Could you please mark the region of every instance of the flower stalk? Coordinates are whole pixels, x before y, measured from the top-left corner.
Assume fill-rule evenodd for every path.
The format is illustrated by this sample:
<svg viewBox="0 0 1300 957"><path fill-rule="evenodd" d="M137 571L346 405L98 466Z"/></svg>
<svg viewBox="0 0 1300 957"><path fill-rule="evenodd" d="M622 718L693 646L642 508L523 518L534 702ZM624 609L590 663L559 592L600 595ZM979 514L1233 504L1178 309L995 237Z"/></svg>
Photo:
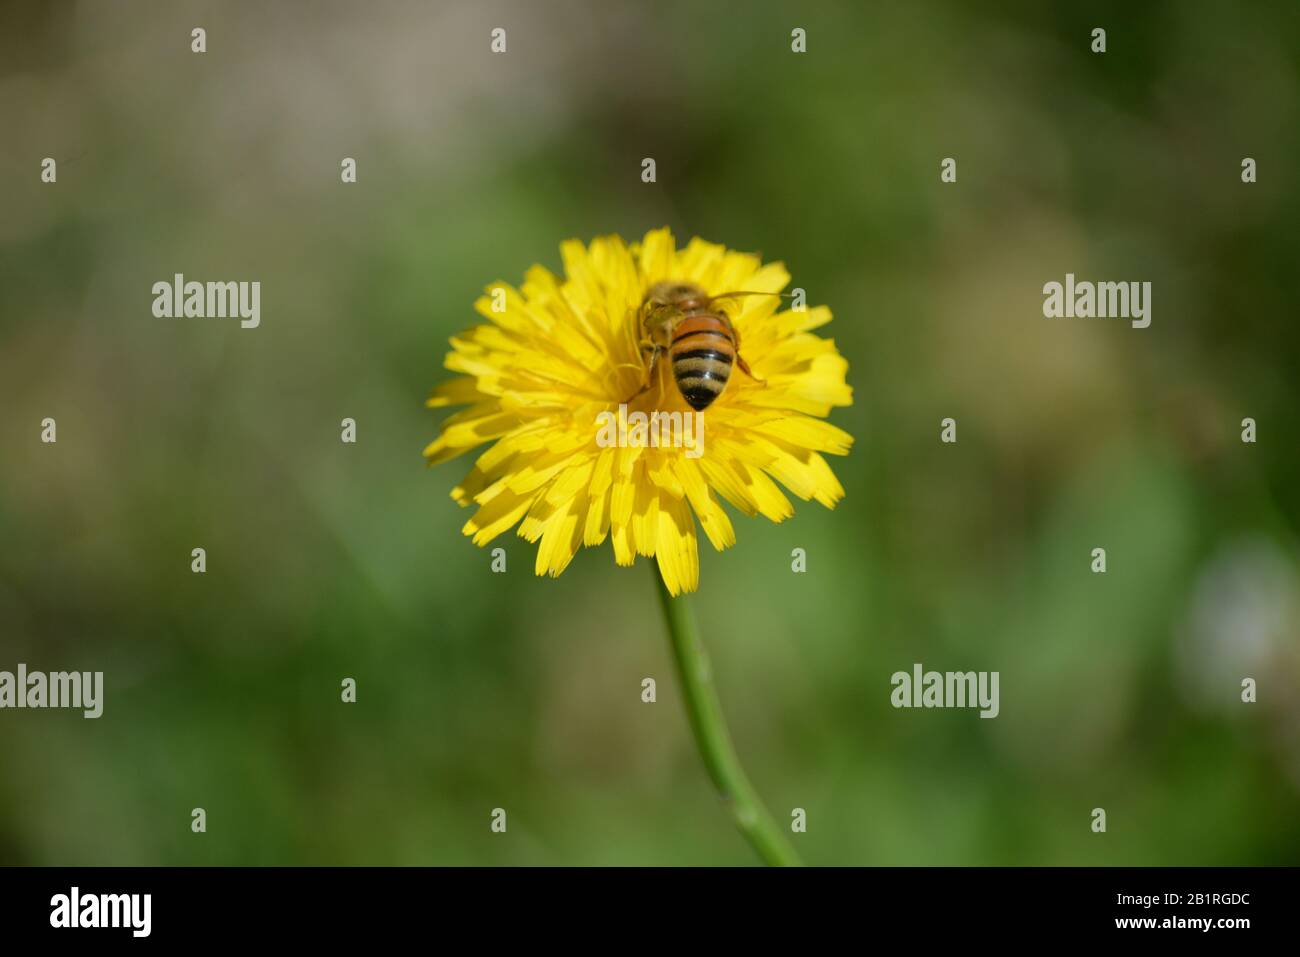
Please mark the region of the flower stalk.
<svg viewBox="0 0 1300 957"><path fill-rule="evenodd" d="M765 807L743 769L734 748L712 677L711 664L700 637L693 608L687 595L672 597L656 569L655 576L690 725L699 751L718 793L742 834L765 863L774 866L800 866L801 862L787 838Z"/></svg>

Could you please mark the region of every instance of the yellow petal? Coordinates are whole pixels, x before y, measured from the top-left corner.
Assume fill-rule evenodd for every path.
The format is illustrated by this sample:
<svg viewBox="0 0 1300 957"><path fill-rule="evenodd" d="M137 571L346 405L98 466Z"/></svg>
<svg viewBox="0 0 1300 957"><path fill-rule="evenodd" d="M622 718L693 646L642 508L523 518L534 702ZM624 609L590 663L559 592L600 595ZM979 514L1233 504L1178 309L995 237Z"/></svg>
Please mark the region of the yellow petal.
<svg viewBox="0 0 1300 957"><path fill-rule="evenodd" d="M483 546L521 520L530 507L535 496L531 495L504 495L478 509L473 517L468 520L461 531L466 535L471 536L476 545Z"/></svg>
<svg viewBox="0 0 1300 957"><path fill-rule="evenodd" d="M461 454L471 448L506 434L518 421L514 413L494 413L489 412L480 415L476 418L461 422L449 428L423 451L430 465L435 465Z"/></svg>
<svg viewBox="0 0 1300 957"><path fill-rule="evenodd" d="M733 461L733 468L743 483L750 498L757 504L758 512L777 524L792 516L795 509L775 484L763 472L740 461Z"/></svg>
<svg viewBox="0 0 1300 957"><path fill-rule="evenodd" d="M637 554L650 557L655 554L661 496L656 486L648 481L642 481L637 484L634 506L630 522L633 546Z"/></svg>
<svg viewBox="0 0 1300 957"><path fill-rule="evenodd" d="M675 266L675 246L671 231L666 227L648 232L640 245L640 259L639 264L641 278L644 288L655 282L674 278Z"/></svg>
<svg viewBox="0 0 1300 957"><path fill-rule="evenodd" d="M571 500L552 516L542 537L535 564L535 574L540 575L548 574L552 577L558 577L571 561L580 543L582 527L578 517L585 508L586 497L582 496Z"/></svg>
<svg viewBox="0 0 1300 957"><path fill-rule="evenodd" d="M735 544L735 532L729 518L706 483L699 467L695 461L684 457L674 462L674 469L680 479L702 528L716 550L721 551Z"/></svg>
<svg viewBox="0 0 1300 957"><path fill-rule="evenodd" d="M451 379L435 387L426 403L429 408L475 403L487 397L477 389L476 380L472 377L465 376Z"/></svg>
<svg viewBox="0 0 1300 957"><path fill-rule="evenodd" d="M611 513L610 504L611 495L608 489L602 492L589 495L589 503L584 525L583 544L589 547L601 544L609 533Z"/></svg>
<svg viewBox="0 0 1300 957"><path fill-rule="evenodd" d="M773 420L755 428L759 433L808 449L842 455L847 454L853 443L853 436L823 420L801 415L793 415Z"/></svg>
<svg viewBox="0 0 1300 957"><path fill-rule="evenodd" d="M671 595L676 596L683 592L692 592L697 589L699 577L698 549L694 521L689 508L684 500L667 498L657 514L657 541L656 556L661 575Z"/></svg>

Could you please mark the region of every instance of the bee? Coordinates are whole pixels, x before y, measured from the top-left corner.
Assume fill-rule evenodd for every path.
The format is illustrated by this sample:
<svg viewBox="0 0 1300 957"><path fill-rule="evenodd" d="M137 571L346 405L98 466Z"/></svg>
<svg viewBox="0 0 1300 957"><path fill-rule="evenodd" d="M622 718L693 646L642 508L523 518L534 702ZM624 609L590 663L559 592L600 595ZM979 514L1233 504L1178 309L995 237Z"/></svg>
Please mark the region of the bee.
<svg viewBox="0 0 1300 957"><path fill-rule="evenodd" d="M653 382L658 359L667 352L675 383L684 400L695 410L702 411L723 393L735 366L757 382L761 383L740 354L740 338L727 313L714 304L731 297L745 295L775 295L779 294L738 292L710 296L698 285L685 282L659 282L649 288L641 307L642 353L650 353L646 384L631 399L647 391Z"/></svg>

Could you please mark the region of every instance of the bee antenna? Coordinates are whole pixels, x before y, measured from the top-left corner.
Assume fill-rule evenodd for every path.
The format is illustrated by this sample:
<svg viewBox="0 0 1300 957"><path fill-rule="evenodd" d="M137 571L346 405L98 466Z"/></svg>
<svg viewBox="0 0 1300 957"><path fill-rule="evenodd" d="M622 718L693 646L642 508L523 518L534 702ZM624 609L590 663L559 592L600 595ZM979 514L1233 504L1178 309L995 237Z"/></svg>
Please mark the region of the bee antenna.
<svg viewBox="0 0 1300 957"><path fill-rule="evenodd" d="M782 293L751 291L734 291L715 295L709 297L708 302L713 302L722 299L743 296L770 296L786 298L794 298L794 293Z"/></svg>

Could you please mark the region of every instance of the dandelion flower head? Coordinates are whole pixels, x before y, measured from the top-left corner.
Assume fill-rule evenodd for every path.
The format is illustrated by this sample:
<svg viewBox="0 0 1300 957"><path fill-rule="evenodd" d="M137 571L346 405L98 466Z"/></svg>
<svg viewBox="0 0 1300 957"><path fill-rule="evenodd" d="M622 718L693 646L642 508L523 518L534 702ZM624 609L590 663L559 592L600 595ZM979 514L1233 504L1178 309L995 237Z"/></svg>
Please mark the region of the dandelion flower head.
<svg viewBox="0 0 1300 957"><path fill-rule="evenodd" d="M626 404L626 413L693 413L675 382L670 361L660 360L648 381L642 318L647 292L659 282L691 283L712 297L734 291L781 293L791 280L783 265L695 238L680 250L666 227L629 245L617 236L562 242L563 277L535 264L518 287L493 282L474 306L485 321L452 338L444 366L459 375L435 388L428 407L467 406L444 420L438 437L424 451L430 466L488 444L451 497L474 511L462 530L482 547L510 529L537 546L535 573L559 576L581 546L597 546L610 538L617 565L631 565L637 555L655 558L670 594L696 590L700 576L696 522L715 549L735 544L735 531L722 500L746 515L783 522L794 510L784 491L832 508L845 493L823 454L846 455L853 439L825 420L833 407L852 404L846 362L831 341L812 332L832 320L827 306L787 308L785 298L752 294L721 301L753 377L734 371L721 394L704 412L702 449L598 442L598 423Z"/></svg>

